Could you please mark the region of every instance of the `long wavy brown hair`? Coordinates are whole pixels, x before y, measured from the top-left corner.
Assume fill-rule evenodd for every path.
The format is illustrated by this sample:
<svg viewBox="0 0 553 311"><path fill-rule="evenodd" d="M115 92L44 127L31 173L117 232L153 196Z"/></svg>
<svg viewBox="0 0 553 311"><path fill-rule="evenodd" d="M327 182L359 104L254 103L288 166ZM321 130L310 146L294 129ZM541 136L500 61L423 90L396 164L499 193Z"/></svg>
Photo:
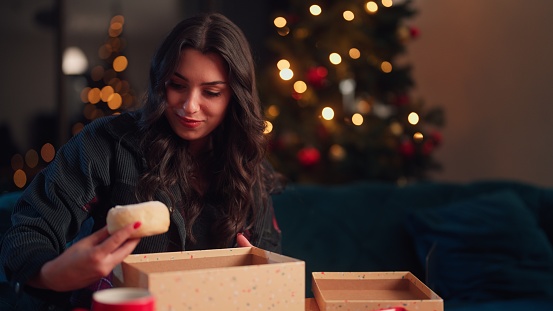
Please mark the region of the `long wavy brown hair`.
<svg viewBox="0 0 553 311"><path fill-rule="evenodd" d="M161 44L151 62L149 85L142 111L141 123L142 137L141 146L145 153L147 169L140 177L136 195L143 200L152 200L160 193L169 198L175 208L182 213L185 220L187 240L195 242L193 226L203 207L208 202L216 206L218 219L211 229L218 236L219 247L228 247L238 231L255 230L259 220L264 218L270 196L278 185L277 175L265 161L266 146L267 142L263 132L265 126L256 87L254 64L249 44L242 31L232 22L223 15L212 13L186 19L176 25ZM173 132L164 115L167 106L165 84L176 70L181 52L185 48L192 48L204 53L215 53L221 56L227 65L229 84L233 93L223 123L211 133L213 150L208 157L209 165L202 165L187 152L188 144ZM194 189L192 175L199 166L208 170L209 190L203 195Z"/></svg>

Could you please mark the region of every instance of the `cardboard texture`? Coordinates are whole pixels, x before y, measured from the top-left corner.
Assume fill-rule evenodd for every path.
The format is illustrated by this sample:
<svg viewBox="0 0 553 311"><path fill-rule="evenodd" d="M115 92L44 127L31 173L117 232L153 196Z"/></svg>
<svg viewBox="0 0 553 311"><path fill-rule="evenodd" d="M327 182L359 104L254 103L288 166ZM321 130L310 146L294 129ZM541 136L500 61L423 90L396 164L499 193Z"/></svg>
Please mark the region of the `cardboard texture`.
<svg viewBox="0 0 553 311"><path fill-rule="evenodd" d="M237 248L131 255L114 269L114 285L121 287L138 287L147 289L156 297L156 311L246 310L305 311L305 265L303 261L270 252L254 247Z"/></svg>
<svg viewBox="0 0 553 311"><path fill-rule="evenodd" d="M313 298L306 298L305 301L305 311L320 311L320 309L318 307L316 300Z"/></svg>
<svg viewBox="0 0 553 311"><path fill-rule="evenodd" d="M409 311L443 311L443 300L410 272L314 272L312 275L313 279L312 288L316 302L321 311L341 310L360 311L400 308Z"/></svg>

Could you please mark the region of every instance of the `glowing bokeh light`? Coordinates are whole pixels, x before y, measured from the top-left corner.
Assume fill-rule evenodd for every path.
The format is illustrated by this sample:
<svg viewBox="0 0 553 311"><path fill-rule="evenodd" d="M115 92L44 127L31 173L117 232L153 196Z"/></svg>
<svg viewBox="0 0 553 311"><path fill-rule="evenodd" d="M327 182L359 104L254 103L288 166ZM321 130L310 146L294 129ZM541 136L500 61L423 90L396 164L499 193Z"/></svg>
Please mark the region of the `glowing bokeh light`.
<svg viewBox="0 0 553 311"><path fill-rule="evenodd" d="M302 94L300 93L304 93L307 89L307 84L303 81L300 80L295 82L293 87L295 92Z"/></svg>
<svg viewBox="0 0 553 311"><path fill-rule="evenodd" d="M318 5L311 5L309 9L310 13L315 16L317 16L321 14L322 12L322 8Z"/></svg>
<svg viewBox="0 0 553 311"><path fill-rule="evenodd" d="M349 55L352 59L356 59L360 58L361 54L359 50L356 48L351 48L349 51Z"/></svg>
<svg viewBox="0 0 553 311"><path fill-rule="evenodd" d="M347 21L352 21L355 17L354 13L351 11L347 10L343 12L343 18Z"/></svg>
<svg viewBox="0 0 553 311"><path fill-rule="evenodd" d="M291 79L293 79L292 78L294 74L292 70L288 68L281 70L279 74L281 78L282 79L287 81Z"/></svg>
<svg viewBox="0 0 553 311"><path fill-rule="evenodd" d="M108 99L107 103L109 108L112 110L116 110L120 108L122 106L123 100L120 94L116 93L113 93Z"/></svg>
<svg viewBox="0 0 553 311"><path fill-rule="evenodd" d="M268 133L272 132L273 128L273 124L269 121L265 121L265 123L264 134L268 134Z"/></svg>
<svg viewBox="0 0 553 311"><path fill-rule="evenodd" d="M27 178L26 174L23 170L19 169L14 172L13 179L14 184L19 188L23 188L25 186L27 182Z"/></svg>
<svg viewBox="0 0 553 311"><path fill-rule="evenodd" d="M33 168L37 166L38 164L39 158L38 153L33 149L31 149L27 151L25 155L25 161L26 165L30 168Z"/></svg>
<svg viewBox="0 0 553 311"><path fill-rule="evenodd" d="M411 112L408 116L408 122L413 125L414 125L418 124L419 120L419 115L415 112Z"/></svg>
<svg viewBox="0 0 553 311"><path fill-rule="evenodd" d="M359 126L363 124L364 119L362 115L358 113L355 113L352 117L352 123L357 126Z"/></svg>
<svg viewBox="0 0 553 311"><path fill-rule="evenodd" d="M421 132L417 132L413 134L413 139L418 142L422 141L424 137L424 136Z"/></svg>
<svg viewBox="0 0 553 311"><path fill-rule="evenodd" d="M110 96L114 93L114 88L108 85L102 88L100 92L100 97L102 101L107 102L108 102Z"/></svg>
<svg viewBox="0 0 553 311"><path fill-rule="evenodd" d="M270 118L276 118L280 113L280 111L277 105L271 105L267 108L266 113L266 115Z"/></svg>
<svg viewBox="0 0 553 311"><path fill-rule="evenodd" d="M116 72L120 72L124 71L127 67L128 65L128 61L126 57L124 56L119 56L115 58L113 62L113 68Z"/></svg>
<svg viewBox="0 0 553 311"><path fill-rule="evenodd" d="M381 64L381 70L385 73L390 73L392 70L392 65L391 63L387 61L383 61Z"/></svg>
<svg viewBox="0 0 553 311"><path fill-rule="evenodd" d="M334 110L330 107L326 107L322 109L322 115L323 119L328 120L332 120L334 117Z"/></svg>
<svg viewBox="0 0 553 311"><path fill-rule="evenodd" d="M381 2L384 7L391 7L393 5L393 1L391 0L382 0Z"/></svg>
<svg viewBox="0 0 553 311"><path fill-rule="evenodd" d="M344 159L346 155L346 151L341 145L337 144L333 144L330 148L329 150L329 154L331 159L337 161L343 160Z"/></svg>
<svg viewBox="0 0 553 311"><path fill-rule="evenodd" d="M397 136L399 136L403 133L403 129L402 125L398 122L393 122L389 127L391 133Z"/></svg>
<svg viewBox="0 0 553 311"><path fill-rule="evenodd" d="M41 152L40 150L41 156L41 157L46 163L50 162L54 159L55 155L55 151L56 153L54 146L50 143L45 143L41 148Z"/></svg>
<svg viewBox="0 0 553 311"><path fill-rule="evenodd" d="M23 169L24 164L24 160L22 155L18 154L14 154L11 159L11 166L14 171L19 169Z"/></svg>
<svg viewBox="0 0 553 311"><path fill-rule="evenodd" d="M277 67L279 70L288 69L290 68L290 63L289 61L285 59L282 59L277 62Z"/></svg>
<svg viewBox="0 0 553 311"><path fill-rule="evenodd" d="M342 60L340 55L337 53L332 53L329 55L329 59L331 63L335 65L340 64Z"/></svg>
<svg viewBox="0 0 553 311"><path fill-rule="evenodd" d="M273 22L274 22L274 25L278 28L282 28L286 26L287 22L287 20L283 17L276 17Z"/></svg>
<svg viewBox="0 0 553 311"><path fill-rule="evenodd" d="M365 8L368 13L376 13L378 11L378 7L377 3L373 1L370 1L366 3Z"/></svg>

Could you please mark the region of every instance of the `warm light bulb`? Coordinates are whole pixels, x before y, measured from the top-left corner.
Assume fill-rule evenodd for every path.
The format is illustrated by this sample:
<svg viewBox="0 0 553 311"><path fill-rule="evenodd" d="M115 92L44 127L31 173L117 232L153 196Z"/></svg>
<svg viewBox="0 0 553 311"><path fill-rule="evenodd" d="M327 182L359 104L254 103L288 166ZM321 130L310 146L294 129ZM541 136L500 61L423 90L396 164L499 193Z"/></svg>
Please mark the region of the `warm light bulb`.
<svg viewBox="0 0 553 311"><path fill-rule="evenodd" d="M293 88L294 86L294 91L301 94L302 93L304 93L307 89L307 84L303 81L300 80L295 82Z"/></svg>
<svg viewBox="0 0 553 311"><path fill-rule="evenodd" d="M355 17L353 12L348 10L347 10L343 12L343 18L347 21L352 21L354 18Z"/></svg>
<svg viewBox="0 0 553 311"><path fill-rule="evenodd" d="M113 68L116 72L120 72L124 71L127 67L128 65L128 61L126 57L124 56L119 56L115 58L113 62Z"/></svg>
<svg viewBox="0 0 553 311"><path fill-rule="evenodd" d="M370 13L374 13L378 11L378 7L377 3L373 1L370 1L366 3L365 7L366 11Z"/></svg>
<svg viewBox="0 0 553 311"><path fill-rule="evenodd" d="M287 22L287 20L283 17L276 17L274 20L274 25L278 28L282 28L286 26Z"/></svg>
<svg viewBox="0 0 553 311"><path fill-rule="evenodd" d="M391 0L382 0L381 2L384 7L391 7L393 5L393 1Z"/></svg>
<svg viewBox="0 0 553 311"><path fill-rule="evenodd" d="M290 68L290 63L289 61L285 59L282 59L277 62L277 68L280 70L286 69Z"/></svg>
<svg viewBox="0 0 553 311"><path fill-rule="evenodd" d="M50 162L54 159L55 155L55 150L54 146L50 143L47 143L43 145L41 149L41 156L44 161L48 163L49 162Z"/></svg>
<svg viewBox="0 0 553 311"><path fill-rule="evenodd" d="M266 110L266 111L265 115L272 119L276 118L280 113L278 106L274 105L270 105Z"/></svg>
<svg viewBox="0 0 553 311"><path fill-rule="evenodd" d="M381 70L385 73L390 73L392 70L392 65L391 63L387 61L383 61L381 64Z"/></svg>
<svg viewBox="0 0 553 311"><path fill-rule="evenodd" d="M292 79L293 75L294 75L292 70L288 68L281 70L279 74L281 78L282 79L287 81L291 79Z"/></svg>
<svg viewBox="0 0 553 311"><path fill-rule="evenodd" d="M322 12L322 8L318 5L311 5L309 9L310 13L315 16L317 16L321 14Z"/></svg>
<svg viewBox="0 0 553 311"><path fill-rule="evenodd" d="M33 168L37 166L38 164L38 159L39 161L38 153L33 149L31 149L27 151L25 155L25 162L29 168Z"/></svg>
<svg viewBox="0 0 553 311"><path fill-rule="evenodd" d="M336 65L341 63L341 56L337 53L332 53L329 55L329 59L332 64Z"/></svg>
<svg viewBox="0 0 553 311"><path fill-rule="evenodd" d="M359 126L363 124L364 119L362 115L358 113L355 113L352 117L352 123L355 125Z"/></svg>
<svg viewBox="0 0 553 311"><path fill-rule="evenodd" d="M322 111L322 115L323 119L328 120L332 120L334 117L334 111L333 109L329 107L324 107Z"/></svg>
<svg viewBox="0 0 553 311"><path fill-rule="evenodd" d="M416 125L419 121L419 115L415 112L411 112L408 116L408 122L413 125Z"/></svg>
<svg viewBox="0 0 553 311"><path fill-rule="evenodd" d="M264 134L268 134L268 133L272 132L273 128L273 124L271 122L267 121L265 121L265 123Z"/></svg>
<svg viewBox="0 0 553 311"><path fill-rule="evenodd" d="M69 75L80 75L85 73L88 68L88 61L83 51L77 47L69 47L64 51L62 61L62 70L64 74Z"/></svg>
<svg viewBox="0 0 553 311"><path fill-rule="evenodd" d="M422 141L424 137L422 133L420 132L416 132L415 134L414 132L413 139L418 142Z"/></svg>
<svg viewBox="0 0 553 311"><path fill-rule="evenodd" d="M356 59L360 58L360 51L356 48L351 48L349 51L349 55L352 59Z"/></svg>

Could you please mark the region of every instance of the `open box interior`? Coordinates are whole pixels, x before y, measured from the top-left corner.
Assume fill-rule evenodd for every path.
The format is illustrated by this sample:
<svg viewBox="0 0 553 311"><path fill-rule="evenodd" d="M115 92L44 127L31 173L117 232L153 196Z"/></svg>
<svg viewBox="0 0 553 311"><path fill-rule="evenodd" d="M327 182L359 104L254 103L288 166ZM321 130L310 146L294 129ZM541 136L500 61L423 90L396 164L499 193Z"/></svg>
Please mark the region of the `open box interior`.
<svg viewBox="0 0 553 311"><path fill-rule="evenodd" d="M443 310L443 300L410 272L313 272L313 292L319 308L323 311L353 308L357 310L373 310L388 307L401 306L407 309L414 308L421 311L438 311Z"/></svg>
<svg viewBox="0 0 553 311"><path fill-rule="evenodd" d="M239 254L237 255L232 255L216 257L209 257L189 259L176 259L165 261L161 264L157 261L127 262L127 264L145 273L153 273L170 272L196 270L234 267L243 266L268 264L269 262L268 258L252 254Z"/></svg>
<svg viewBox="0 0 553 311"><path fill-rule="evenodd" d="M379 279L371 280L367 279L351 280L329 279L322 279L317 281L320 290L325 299L330 300L407 300L418 300L429 299L428 295L423 292L418 288L408 279Z"/></svg>

